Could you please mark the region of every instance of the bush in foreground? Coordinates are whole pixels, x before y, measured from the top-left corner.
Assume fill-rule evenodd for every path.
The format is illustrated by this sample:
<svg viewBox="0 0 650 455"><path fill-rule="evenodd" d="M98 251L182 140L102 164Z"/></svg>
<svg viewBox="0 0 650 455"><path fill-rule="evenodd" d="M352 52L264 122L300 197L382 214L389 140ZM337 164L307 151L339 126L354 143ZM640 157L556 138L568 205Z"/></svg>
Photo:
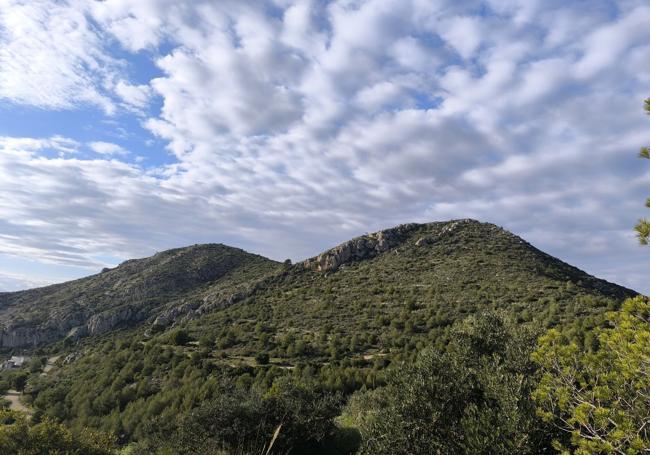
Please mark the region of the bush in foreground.
<svg viewBox="0 0 650 455"><path fill-rule="evenodd" d="M540 345L532 357L541 365L543 375L540 383L534 394L542 418L571 436L569 444L555 441L556 449L567 452L570 446L577 455L607 453L635 455L650 452L650 301L642 296L626 301L620 311L608 314L609 327L596 330L597 345L593 351L584 353L576 343L564 338L558 330L552 330L540 339Z"/></svg>
<svg viewBox="0 0 650 455"><path fill-rule="evenodd" d="M114 440L111 436L101 433L85 429L78 433L74 433L61 424L48 420L35 424L31 424L27 417L22 413L10 410L0 410L0 453L5 454L35 455L48 454L73 455L110 455L116 453Z"/></svg>
<svg viewBox="0 0 650 455"><path fill-rule="evenodd" d="M543 453L551 449L543 429L544 426L536 416L530 394L536 383L535 367L529 357L535 342L535 332L518 326L500 315L491 313L469 319L455 328L450 344L445 352L427 349L420 354L415 364L396 371L384 388L355 395L347 408L347 412L359 427L363 440L362 453L377 455L386 454L410 454Z"/></svg>

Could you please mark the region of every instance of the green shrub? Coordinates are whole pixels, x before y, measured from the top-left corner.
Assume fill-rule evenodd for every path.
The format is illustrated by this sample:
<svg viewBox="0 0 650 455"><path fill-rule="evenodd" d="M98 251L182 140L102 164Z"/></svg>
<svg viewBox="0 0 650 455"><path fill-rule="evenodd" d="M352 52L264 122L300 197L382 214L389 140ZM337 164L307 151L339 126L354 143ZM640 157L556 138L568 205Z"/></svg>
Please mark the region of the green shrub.
<svg viewBox="0 0 650 455"><path fill-rule="evenodd" d="M177 346L184 346L188 344L191 340L189 333L184 329L176 329L170 334L170 338L172 343Z"/></svg>

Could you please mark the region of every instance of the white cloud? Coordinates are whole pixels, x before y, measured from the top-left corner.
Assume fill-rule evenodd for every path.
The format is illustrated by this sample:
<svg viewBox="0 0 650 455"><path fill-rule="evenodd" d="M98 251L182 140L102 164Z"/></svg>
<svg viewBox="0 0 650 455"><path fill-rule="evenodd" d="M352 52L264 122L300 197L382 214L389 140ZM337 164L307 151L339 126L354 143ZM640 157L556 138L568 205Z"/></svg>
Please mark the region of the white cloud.
<svg viewBox="0 0 650 455"><path fill-rule="evenodd" d="M44 150L56 151L61 154L72 154L76 153L79 146L79 143L73 139L60 136L53 136L49 138L34 138L16 137L0 136L0 149L18 149L33 152Z"/></svg>
<svg viewBox="0 0 650 455"><path fill-rule="evenodd" d="M98 86L107 78L111 77L116 61L102 52L101 37L93 30L84 13L84 2L73 0L71 4L39 0L22 1L16 0L0 0L0 99L4 98L17 103L55 109L68 109L80 104L91 104L99 107L109 114L114 113L115 105Z"/></svg>
<svg viewBox="0 0 650 455"><path fill-rule="evenodd" d="M646 44L650 38L650 30L647 25L650 21L650 7L645 6L636 8L614 23L605 25L596 29L585 38L584 42L583 55L575 67L576 75L581 78L588 78L593 76L604 69L616 64L621 55L635 45Z"/></svg>
<svg viewBox="0 0 650 455"><path fill-rule="evenodd" d="M444 20L439 27L441 35L453 49L457 51L464 59L468 59L472 57L477 50L481 43L484 32L481 28L483 24L477 17L454 17Z"/></svg>
<svg viewBox="0 0 650 455"><path fill-rule="evenodd" d="M398 40L391 46L390 51L391 56L400 64L406 68L415 71L433 71L439 67L442 63L441 58L436 51L429 48L424 45L417 39L411 36L407 36Z"/></svg>
<svg viewBox="0 0 650 455"><path fill-rule="evenodd" d="M128 105L137 109L143 109L147 107L150 101L153 94L150 86L141 84L139 85L133 85L123 80L119 80L115 87L115 93Z"/></svg>
<svg viewBox="0 0 650 455"><path fill-rule="evenodd" d="M44 286L53 283L49 280L35 279L32 277L0 270L0 292L9 292Z"/></svg>
<svg viewBox="0 0 650 455"><path fill-rule="evenodd" d="M96 153L104 155L128 155L129 153L126 149L116 144L107 142L99 141L94 141L96 142L91 142L87 145Z"/></svg>
<svg viewBox="0 0 650 455"><path fill-rule="evenodd" d="M377 111L386 105L399 100L399 98L404 97L403 88L396 84L390 81L384 81L362 89L357 93L356 98L358 103L364 110L373 111Z"/></svg>

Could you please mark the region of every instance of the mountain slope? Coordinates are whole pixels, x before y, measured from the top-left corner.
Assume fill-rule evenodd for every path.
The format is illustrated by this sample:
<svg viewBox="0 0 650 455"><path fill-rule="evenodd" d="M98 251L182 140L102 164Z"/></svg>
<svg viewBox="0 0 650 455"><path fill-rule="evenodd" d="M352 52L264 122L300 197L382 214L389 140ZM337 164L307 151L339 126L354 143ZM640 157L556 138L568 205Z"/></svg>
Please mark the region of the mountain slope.
<svg viewBox="0 0 650 455"><path fill-rule="evenodd" d="M362 349L385 350L426 339L436 339L449 324L477 311L502 308L523 320L543 319L546 326L596 314L615 307L625 298L637 294L632 290L598 279L535 248L520 238L494 225L470 220L458 220L450 222L405 225L354 239L295 266L264 282L262 287L239 303L222 311L202 316L190 325L196 333L214 332L217 338L235 330L249 335L254 325L263 324L278 340L288 333L308 345L315 342L316 334L331 331L344 338L343 344L348 344L350 338L360 334L373 339ZM249 336L236 345L242 355L252 352L259 344L259 336ZM271 343L275 354L282 355L277 343Z"/></svg>
<svg viewBox="0 0 650 455"><path fill-rule="evenodd" d="M159 267L156 256L140 263L137 273L128 274L129 261L113 273L131 277L130 288L155 291L166 303L153 306L146 321L119 332L107 332L79 343L51 344L40 351L63 359L51 372L29 378L27 392L37 412L69 424L90 426L119 435L122 441L147 440L149 422L169 424L211 399L238 401L236 390L276 395L285 377L322 390L350 393L363 387L374 388L383 385L388 370L410 363L425 346L445 350L453 323L484 310L498 310L538 330L555 325L578 328L576 335L584 334L583 328L601 324L603 312L616 307L635 292L589 275L536 249L522 239L494 225L470 220L404 225L353 239L306 261L289 267L222 246L196 247L207 264L215 264L216 271L176 275L185 253ZM3 306L3 314L36 305L28 299L30 294L47 303L71 289L82 292L77 281L12 297L11 305ZM99 275L82 282L99 298L106 290ZM150 299L143 298L126 304L148 308ZM118 278L108 282L117 293ZM108 298L103 305L118 305Z"/></svg>
<svg viewBox="0 0 650 455"><path fill-rule="evenodd" d="M102 273L70 282L27 291L0 294L0 322L4 327L0 341L0 347L10 347L34 345L55 341L65 336L76 337L99 334L117 328L133 325L158 315L169 306L178 306L191 301L196 305L207 302L223 293L233 292L240 286L252 282L277 268L277 263L257 255L250 254L240 249L215 244L193 246L165 251L148 258L127 261L112 269L105 269Z"/></svg>

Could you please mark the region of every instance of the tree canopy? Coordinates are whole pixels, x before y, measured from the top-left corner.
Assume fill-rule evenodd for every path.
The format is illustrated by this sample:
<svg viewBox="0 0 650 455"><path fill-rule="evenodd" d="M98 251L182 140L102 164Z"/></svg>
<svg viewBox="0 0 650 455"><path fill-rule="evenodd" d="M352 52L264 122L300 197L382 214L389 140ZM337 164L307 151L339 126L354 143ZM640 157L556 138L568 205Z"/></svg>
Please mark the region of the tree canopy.
<svg viewBox="0 0 650 455"><path fill-rule="evenodd" d="M84 428L78 432L73 432L64 425L47 419L39 423L32 423L24 413L10 410L0 410L0 453L5 454L33 455L48 454L73 455L109 455L117 453L114 438L108 435Z"/></svg>
<svg viewBox="0 0 650 455"><path fill-rule="evenodd" d="M550 439L542 431L544 425L536 416L530 395L536 383L535 367L529 357L535 343L535 332L524 326L519 326L499 314L489 313L471 318L456 327L447 350L443 353L430 348L423 351L415 364L396 370L385 388L353 396L347 411L360 429L363 440L362 453L377 455L382 454L413 454L542 453L550 449Z"/></svg>

